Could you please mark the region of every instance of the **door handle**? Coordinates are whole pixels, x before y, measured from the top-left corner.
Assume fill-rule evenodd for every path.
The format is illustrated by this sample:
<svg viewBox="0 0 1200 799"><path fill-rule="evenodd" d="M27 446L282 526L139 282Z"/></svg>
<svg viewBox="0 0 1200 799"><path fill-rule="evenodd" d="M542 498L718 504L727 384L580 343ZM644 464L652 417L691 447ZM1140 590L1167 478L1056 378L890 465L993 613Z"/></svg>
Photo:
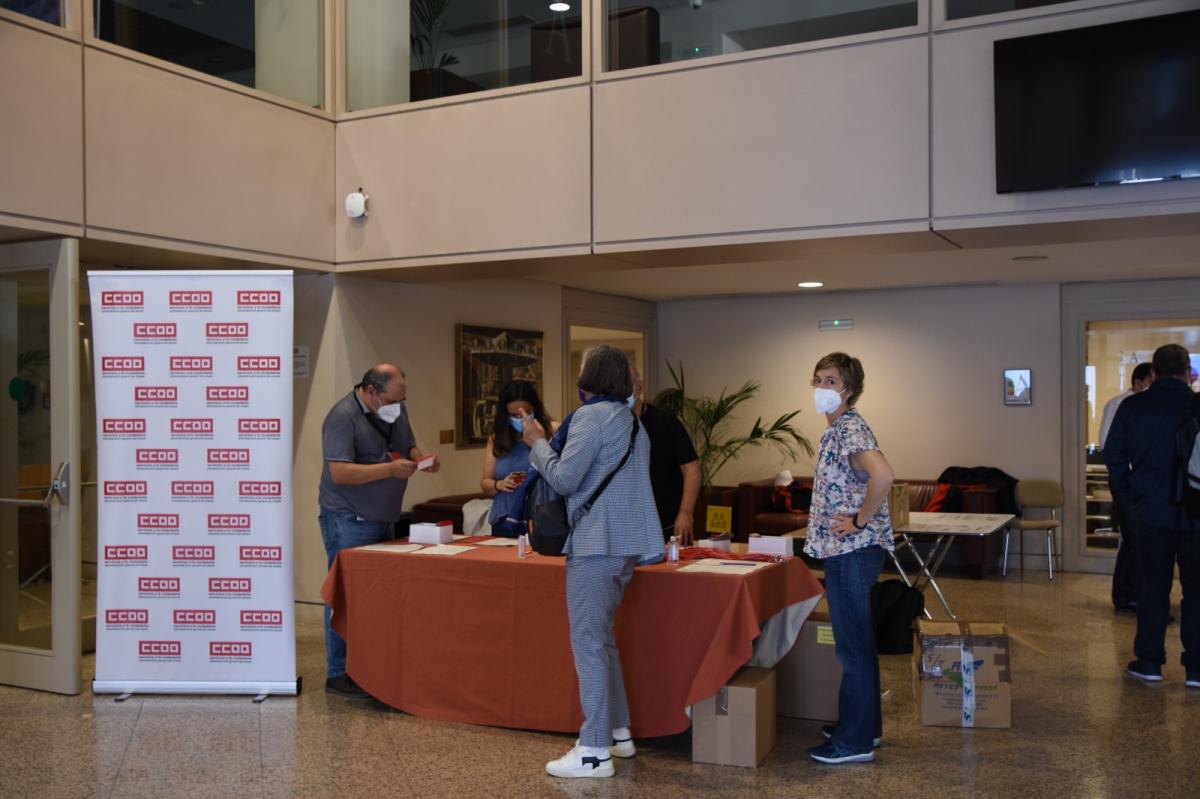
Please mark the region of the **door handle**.
<svg viewBox="0 0 1200 799"><path fill-rule="evenodd" d="M56 475L47 488L47 492L43 500L0 497L0 503L15 505L23 507L36 507L49 508L53 498L57 496L61 505L69 505L69 462L62 462L58 468Z"/></svg>

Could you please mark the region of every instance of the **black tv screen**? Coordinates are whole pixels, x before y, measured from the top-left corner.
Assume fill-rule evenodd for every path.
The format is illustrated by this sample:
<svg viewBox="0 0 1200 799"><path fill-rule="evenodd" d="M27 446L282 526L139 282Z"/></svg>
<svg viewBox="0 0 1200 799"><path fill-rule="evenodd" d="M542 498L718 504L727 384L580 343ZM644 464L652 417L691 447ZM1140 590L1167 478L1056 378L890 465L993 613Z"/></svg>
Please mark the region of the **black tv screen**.
<svg viewBox="0 0 1200 799"><path fill-rule="evenodd" d="M1193 11L994 42L996 178L998 193L1021 192L1110 184L1200 178L1200 11Z"/></svg>

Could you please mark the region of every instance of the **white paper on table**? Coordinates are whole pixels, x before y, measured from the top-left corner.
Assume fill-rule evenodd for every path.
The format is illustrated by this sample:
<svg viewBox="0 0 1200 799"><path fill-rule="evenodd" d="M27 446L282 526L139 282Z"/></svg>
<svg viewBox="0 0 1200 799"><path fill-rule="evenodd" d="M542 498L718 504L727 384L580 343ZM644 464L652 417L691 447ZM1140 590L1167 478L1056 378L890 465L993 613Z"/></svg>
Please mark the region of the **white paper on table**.
<svg viewBox="0 0 1200 799"><path fill-rule="evenodd" d="M464 546L443 544L427 547L419 550L418 554L449 555L454 555L473 550L474 546Z"/></svg>
<svg viewBox="0 0 1200 799"><path fill-rule="evenodd" d="M418 544L392 544L378 543L370 545L358 547L354 549L365 551L373 551L395 553L408 553L421 550L422 546Z"/></svg>
<svg viewBox="0 0 1200 799"><path fill-rule="evenodd" d="M696 573L712 573L738 575L749 573L773 564L768 562L758 561L726 561L708 558L695 561L677 570L681 572Z"/></svg>
<svg viewBox="0 0 1200 799"><path fill-rule="evenodd" d="M497 537L477 542L479 546L506 547L516 547L518 543L517 539L513 538L500 537Z"/></svg>

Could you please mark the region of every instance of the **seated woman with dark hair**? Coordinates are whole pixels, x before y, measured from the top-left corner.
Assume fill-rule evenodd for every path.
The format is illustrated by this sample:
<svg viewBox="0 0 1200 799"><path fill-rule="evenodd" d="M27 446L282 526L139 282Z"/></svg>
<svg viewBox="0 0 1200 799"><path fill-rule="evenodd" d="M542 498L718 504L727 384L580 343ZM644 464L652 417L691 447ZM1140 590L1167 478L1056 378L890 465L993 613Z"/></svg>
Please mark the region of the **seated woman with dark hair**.
<svg viewBox="0 0 1200 799"><path fill-rule="evenodd" d="M504 526L496 524L514 512L520 497L517 490L523 482L528 471L530 462L530 449L522 439L521 420L524 416L534 417L546 429L552 431L557 428L550 420L533 383L522 380L514 380L506 385L500 393L492 433L489 438L480 486L483 492L494 499L487 518L495 536L510 535Z"/></svg>

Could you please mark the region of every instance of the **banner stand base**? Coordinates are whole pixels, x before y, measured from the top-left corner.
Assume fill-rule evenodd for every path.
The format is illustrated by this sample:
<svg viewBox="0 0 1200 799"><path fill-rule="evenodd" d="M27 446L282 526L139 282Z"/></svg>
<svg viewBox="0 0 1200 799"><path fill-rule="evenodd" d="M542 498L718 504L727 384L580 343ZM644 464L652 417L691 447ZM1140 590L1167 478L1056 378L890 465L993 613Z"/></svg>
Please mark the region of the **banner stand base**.
<svg viewBox="0 0 1200 799"><path fill-rule="evenodd" d="M128 681L96 680L92 681L92 694L159 694L192 695L203 694L226 695L273 695L296 696L302 691L302 678L298 677L295 681L285 682L233 682L211 681Z"/></svg>

